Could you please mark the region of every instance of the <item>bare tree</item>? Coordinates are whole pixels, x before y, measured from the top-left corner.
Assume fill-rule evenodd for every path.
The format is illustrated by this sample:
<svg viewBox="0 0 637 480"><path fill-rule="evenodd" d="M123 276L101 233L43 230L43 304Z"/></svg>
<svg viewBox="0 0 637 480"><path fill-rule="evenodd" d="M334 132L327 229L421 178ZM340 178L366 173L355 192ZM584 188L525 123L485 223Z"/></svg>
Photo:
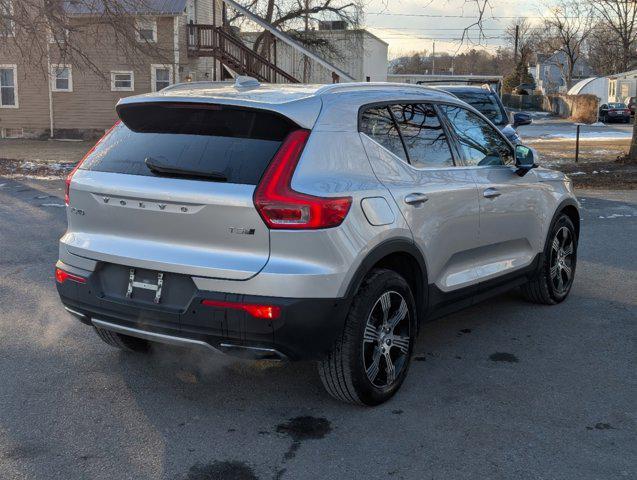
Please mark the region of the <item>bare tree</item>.
<svg viewBox="0 0 637 480"><path fill-rule="evenodd" d="M319 21L329 19L345 21L348 25L356 27L360 24L363 1L357 0L240 0L240 4L265 20L276 28L287 32L300 42L320 53L331 50L331 45L327 41L308 34L311 29L317 25ZM253 48L263 54L267 54L271 45L271 37L265 30L256 39ZM231 23L242 26L248 21L239 14L231 17Z"/></svg>
<svg viewBox="0 0 637 480"><path fill-rule="evenodd" d="M528 19L521 18L514 21L506 27L504 36L508 46L511 50L515 49L517 42L517 53L517 61L524 65L528 64L532 56L537 50L538 46L541 42L536 28L532 26Z"/></svg>
<svg viewBox="0 0 637 480"><path fill-rule="evenodd" d="M556 63L561 69L567 88L571 88L576 64L583 54L585 42L591 30L591 12L586 5L574 0L561 0L558 4L549 8L549 14L545 17L543 22L546 30L547 44L554 50L563 54L556 58Z"/></svg>
<svg viewBox="0 0 637 480"><path fill-rule="evenodd" d="M620 48L619 69L622 71L628 71L633 65L635 58L634 48L637 37L637 2L634 0L588 0L591 5L596 16L601 19L601 28L607 28L618 43Z"/></svg>
<svg viewBox="0 0 637 480"><path fill-rule="evenodd" d="M617 53L617 47L621 41L615 33L609 29L607 25L603 22L597 22L593 27L586 43L586 55L590 65L595 72L600 75L610 75L618 72L625 71L621 58Z"/></svg>
<svg viewBox="0 0 637 480"><path fill-rule="evenodd" d="M105 78L95 54L101 48L107 48L118 53L127 63L134 63L143 57L152 56L170 62L169 52L154 42L140 40L139 30L135 20L136 15L148 12L147 0L74 0L70 2L59 0L0 0L0 51L17 52L24 63L41 69L46 75L50 57L58 63L70 63L79 69L87 69Z"/></svg>

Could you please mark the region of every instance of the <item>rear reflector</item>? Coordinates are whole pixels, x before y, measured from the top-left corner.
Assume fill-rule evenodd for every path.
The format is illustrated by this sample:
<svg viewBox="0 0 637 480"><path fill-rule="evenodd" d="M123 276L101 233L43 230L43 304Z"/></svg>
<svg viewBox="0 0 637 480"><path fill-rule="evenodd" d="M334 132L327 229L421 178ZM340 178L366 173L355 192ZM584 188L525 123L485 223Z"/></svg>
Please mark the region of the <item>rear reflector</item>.
<svg viewBox="0 0 637 480"><path fill-rule="evenodd" d="M280 307L276 306L268 305L248 304L236 302L231 302L212 300L202 300L202 305L212 307L241 310L245 311L255 318L262 319L271 320L279 318L281 313Z"/></svg>
<svg viewBox="0 0 637 480"><path fill-rule="evenodd" d="M67 280L82 284L86 283L86 278L81 277L67 272L56 267L55 272L55 277L57 282L61 284L65 283Z"/></svg>
<svg viewBox="0 0 637 480"><path fill-rule="evenodd" d="M289 134L277 152L263 176L254 194L254 204L265 223L271 229L321 229L335 227L342 223L349 211L352 201L352 197L320 197L297 192L292 189L291 182L297 165L310 134L309 130L296 130Z"/></svg>

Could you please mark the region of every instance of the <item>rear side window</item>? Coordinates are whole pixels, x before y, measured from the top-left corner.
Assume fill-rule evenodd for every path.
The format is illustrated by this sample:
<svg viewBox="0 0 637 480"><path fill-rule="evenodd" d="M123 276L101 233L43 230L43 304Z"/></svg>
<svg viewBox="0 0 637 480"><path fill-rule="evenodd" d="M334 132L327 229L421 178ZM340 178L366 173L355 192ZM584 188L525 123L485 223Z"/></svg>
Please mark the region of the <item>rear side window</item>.
<svg viewBox="0 0 637 480"><path fill-rule="evenodd" d="M405 104L391 106L392 112L399 126L408 153L410 164L416 168L437 167L448 167L453 166L453 160L447 137L436 112L433 106L429 104Z"/></svg>
<svg viewBox="0 0 637 480"><path fill-rule="evenodd" d="M230 183L256 185L286 136L297 127L290 121L276 114L269 112L212 105L208 106L199 106L168 104L126 106L118 111L122 120L83 163L80 168L87 170L149 176L159 175L148 168L146 158L169 168L187 171L218 173Z"/></svg>
<svg viewBox="0 0 637 480"><path fill-rule="evenodd" d="M445 131L433 106L429 104L397 104L386 107L376 107L365 110L361 118L360 131L364 133L406 162L417 168L436 168L453 166L453 158Z"/></svg>
<svg viewBox="0 0 637 480"><path fill-rule="evenodd" d="M378 107L368 109L363 112L360 124L360 131L364 133L388 150L403 160L407 161L405 150L401 140L399 131L387 107Z"/></svg>

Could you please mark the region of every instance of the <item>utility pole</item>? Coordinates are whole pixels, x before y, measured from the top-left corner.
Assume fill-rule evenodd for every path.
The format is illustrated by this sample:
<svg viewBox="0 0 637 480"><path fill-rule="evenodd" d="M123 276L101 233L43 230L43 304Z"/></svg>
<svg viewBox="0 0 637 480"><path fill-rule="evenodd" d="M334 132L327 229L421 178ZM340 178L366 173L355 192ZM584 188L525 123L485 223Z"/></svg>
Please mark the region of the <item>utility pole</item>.
<svg viewBox="0 0 637 480"><path fill-rule="evenodd" d="M515 26L515 30L514 51L514 63L517 67L518 52L519 34L519 26L517 23Z"/></svg>
<svg viewBox="0 0 637 480"><path fill-rule="evenodd" d="M306 12L304 20L304 26L306 41L309 29L309 13L308 13L310 6L310 0L305 0L305 5L304 5ZM309 79L309 75L310 67L309 59L306 55L304 59L303 72L303 83L308 83Z"/></svg>
<svg viewBox="0 0 637 480"><path fill-rule="evenodd" d="M435 73L435 40L433 41L432 58L432 75L436 74Z"/></svg>

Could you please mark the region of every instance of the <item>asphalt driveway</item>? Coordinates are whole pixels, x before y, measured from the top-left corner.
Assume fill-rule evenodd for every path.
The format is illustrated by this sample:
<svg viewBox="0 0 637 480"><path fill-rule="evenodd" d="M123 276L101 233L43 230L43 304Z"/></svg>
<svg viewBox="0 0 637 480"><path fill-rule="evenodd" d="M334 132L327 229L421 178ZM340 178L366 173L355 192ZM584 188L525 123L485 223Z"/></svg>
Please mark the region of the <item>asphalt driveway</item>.
<svg viewBox="0 0 637 480"><path fill-rule="evenodd" d="M0 179L0 479L220 479L224 480L327 479L596 479L637 479L637 192L581 192L584 209L579 265L573 292L566 302L553 308L527 304L514 292L425 326L419 339L412 368L401 392L389 403L371 410L341 404L326 395L312 363L278 365L238 362L198 352L159 347L149 356L126 355L104 345L91 330L64 313L54 289L53 265L57 257L57 240L65 228L62 181Z"/></svg>

